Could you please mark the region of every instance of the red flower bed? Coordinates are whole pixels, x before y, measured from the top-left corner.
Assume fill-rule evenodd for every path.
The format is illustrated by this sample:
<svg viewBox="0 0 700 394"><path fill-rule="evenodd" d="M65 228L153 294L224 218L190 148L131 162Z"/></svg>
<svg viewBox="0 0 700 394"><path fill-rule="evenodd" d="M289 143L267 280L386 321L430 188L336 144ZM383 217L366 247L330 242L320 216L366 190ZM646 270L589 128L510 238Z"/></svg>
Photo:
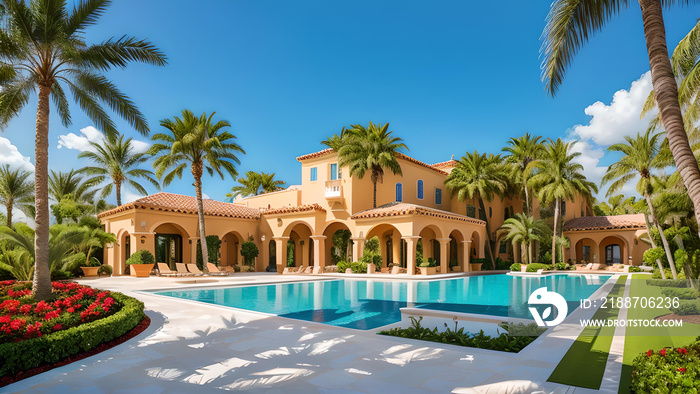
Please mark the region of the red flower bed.
<svg viewBox="0 0 700 394"><path fill-rule="evenodd" d="M0 286L0 344L8 342L15 342L31 338L39 337L111 315L120 308L108 291L96 291L90 287L80 285L74 282L52 282L53 293L51 300L36 302L31 296L31 283L11 281L1 281Z"/></svg>

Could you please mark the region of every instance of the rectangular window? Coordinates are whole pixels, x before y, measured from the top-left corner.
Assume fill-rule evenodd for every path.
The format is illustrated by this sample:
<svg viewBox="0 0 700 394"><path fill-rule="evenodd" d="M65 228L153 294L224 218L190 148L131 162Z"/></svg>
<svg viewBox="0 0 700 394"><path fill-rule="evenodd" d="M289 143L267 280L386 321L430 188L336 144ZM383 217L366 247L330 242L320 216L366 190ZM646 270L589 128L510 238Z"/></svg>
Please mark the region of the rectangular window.
<svg viewBox="0 0 700 394"><path fill-rule="evenodd" d="M336 163L334 163L330 165L330 179L333 180L337 180L338 178L338 167Z"/></svg>
<svg viewBox="0 0 700 394"><path fill-rule="evenodd" d="M500 254L504 254L507 253L507 243L502 241L500 244L499 252Z"/></svg>
<svg viewBox="0 0 700 394"><path fill-rule="evenodd" d="M585 263L591 262L591 247L589 246L584 246L586 245L582 246L582 258L583 262L587 262Z"/></svg>
<svg viewBox="0 0 700 394"><path fill-rule="evenodd" d="M435 201L436 205L441 205L442 201L442 191L440 188L436 188L435 193Z"/></svg>
<svg viewBox="0 0 700 394"><path fill-rule="evenodd" d="M402 202L402 185L401 183L397 183L396 186L396 201L398 202Z"/></svg>
<svg viewBox="0 0 700 394"><path fill-rule="evenodd" d="M318 168L314 167L310 169L310 181L317 181L317 169Z"/></svg>
<svg viewBox="0 0 700 394"><path fill-rule="evenodd" d="M419 199L423 199L424 197L423 181L422 180L418 180L417 183L417 198Z"/></svg>
<svg viewBox="0 0 700 394"><path fill-rule="evenodd" d="M476 218L476 210L475 206L468 204L466 206L466 216L473 218Z"/></svg>

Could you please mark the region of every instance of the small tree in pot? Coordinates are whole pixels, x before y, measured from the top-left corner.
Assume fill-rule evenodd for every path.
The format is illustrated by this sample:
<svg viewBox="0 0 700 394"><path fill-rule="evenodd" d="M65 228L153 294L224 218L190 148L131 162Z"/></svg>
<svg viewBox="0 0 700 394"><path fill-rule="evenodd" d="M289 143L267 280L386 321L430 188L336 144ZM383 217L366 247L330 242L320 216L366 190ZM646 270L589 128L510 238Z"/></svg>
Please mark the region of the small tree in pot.
<svg viewBox="0 0 700 394"><path fill-rule="evenodd" d="M244 264L248 266L254 266L254 260L259 254L259 250L253 239L253 237L249 237L247 241L241 244L241 254L244 258Z"/></svg>

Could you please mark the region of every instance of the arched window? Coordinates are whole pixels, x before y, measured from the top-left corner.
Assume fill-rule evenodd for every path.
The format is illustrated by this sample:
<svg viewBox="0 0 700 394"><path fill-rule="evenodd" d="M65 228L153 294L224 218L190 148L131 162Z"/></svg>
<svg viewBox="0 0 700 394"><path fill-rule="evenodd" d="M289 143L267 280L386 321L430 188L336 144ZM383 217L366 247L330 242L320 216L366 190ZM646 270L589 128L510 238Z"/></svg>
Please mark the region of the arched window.
<svg viewBox="0 0 700 394"><path fill-rule="evenodd" d="M397 183L396 186L396 201L398 202L402 202L402 185L401 183Z"/></svg>
<svg viewBox="0 0 700 394"><path fill-rule="evenodd" d="M423 199L424 193L424 189L423 180L418 180L417 183L417 198L419 199Z"/></svg>

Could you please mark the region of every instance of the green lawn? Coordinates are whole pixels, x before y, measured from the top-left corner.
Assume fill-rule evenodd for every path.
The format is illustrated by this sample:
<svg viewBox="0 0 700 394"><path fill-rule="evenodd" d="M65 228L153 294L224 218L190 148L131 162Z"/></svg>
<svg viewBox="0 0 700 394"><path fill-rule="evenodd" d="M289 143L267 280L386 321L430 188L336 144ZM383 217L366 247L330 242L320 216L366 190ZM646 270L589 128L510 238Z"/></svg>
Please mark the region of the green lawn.
<svg viewBox="0 0 700 394"><path fill-rule="evenodd" d="M599 389L602 381L608 356L614 333L616 327L586 327L562 359L548 379L551 382L593 389ZM592 319L617 319L619 308L598 309ZM613 297L619 297L623 296L627 276L621 276L616 283L608 296Z"/></svg>
<svg viewBox="0 0 700 394"><path fill-rule="evenodd" d="M667 346L681 347L693 342L700 333L700 325L684 323L683 327L674 327L670 328L662 327L647 328L639 327L628 327L626 331L622 374L620 378L619 393L626 393L631 382L632 362L636 356L650 349L657 350ZM634 274L632 280L630 291L630 297L663 297L660 287L647 285L646 280L651 276L639 274ZM629 308L628 313L628 319L650 319L671 313L667 308Z"/></svg>

